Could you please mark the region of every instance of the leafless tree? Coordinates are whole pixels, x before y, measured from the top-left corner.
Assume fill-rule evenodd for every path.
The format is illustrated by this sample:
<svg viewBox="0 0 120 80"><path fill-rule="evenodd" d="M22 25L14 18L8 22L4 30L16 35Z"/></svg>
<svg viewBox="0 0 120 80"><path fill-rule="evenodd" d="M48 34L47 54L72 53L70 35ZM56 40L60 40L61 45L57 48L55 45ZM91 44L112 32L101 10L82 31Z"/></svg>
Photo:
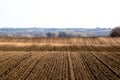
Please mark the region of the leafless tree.
<svg viewBox="0 0 120 80"><path fill-rule="evenodd" d="M118 27L117 27L113 29L112 30L110 34L111 37L120 37L120 26Z"/></svg>

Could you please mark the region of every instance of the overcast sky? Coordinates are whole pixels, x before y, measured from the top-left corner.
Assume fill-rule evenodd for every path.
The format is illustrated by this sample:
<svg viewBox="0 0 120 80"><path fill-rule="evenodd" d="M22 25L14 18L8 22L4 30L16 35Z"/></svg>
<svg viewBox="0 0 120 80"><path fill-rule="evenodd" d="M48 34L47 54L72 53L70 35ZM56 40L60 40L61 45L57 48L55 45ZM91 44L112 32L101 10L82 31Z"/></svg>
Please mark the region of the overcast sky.
<svg viewBox="0 0 120 80"><path fill-rule="evenodd" d="M74 27L81 28L89 28L102 27L106 28L111 27L115 27L120 25L120 0L0 0L0 27L39 27L46 28L44 27L58 28L56 27L63 28L76 28Z"/></svg>

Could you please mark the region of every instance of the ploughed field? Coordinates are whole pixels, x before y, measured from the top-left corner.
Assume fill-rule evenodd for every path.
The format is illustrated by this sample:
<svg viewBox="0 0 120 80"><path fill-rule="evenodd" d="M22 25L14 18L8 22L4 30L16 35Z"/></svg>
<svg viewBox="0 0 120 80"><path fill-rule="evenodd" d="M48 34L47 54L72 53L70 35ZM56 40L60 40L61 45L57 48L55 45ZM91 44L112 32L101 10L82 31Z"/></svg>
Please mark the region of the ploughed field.
<svg viewBox="0 0 120 80"><path fill-rule="evenodd" d="M106 38L100 37L102 38L0 38L0 80L120 80L120 38Z"/></svg>

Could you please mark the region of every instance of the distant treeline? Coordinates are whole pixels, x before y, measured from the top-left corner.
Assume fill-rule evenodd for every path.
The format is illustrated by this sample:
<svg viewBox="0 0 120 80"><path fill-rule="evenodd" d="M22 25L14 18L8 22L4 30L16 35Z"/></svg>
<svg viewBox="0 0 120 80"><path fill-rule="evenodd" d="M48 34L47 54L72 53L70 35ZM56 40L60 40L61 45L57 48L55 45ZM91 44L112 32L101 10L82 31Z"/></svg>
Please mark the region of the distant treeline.
<svg viewBox="0 0 120 80"><path fill-rule="evenodd" d="M78 28L1 28L0 31L0 36L15 37L94 37L98 36L96 37L103 36L109 36L111 29L109 28L98 28L92 29Z"/></svg>
<svg viewBox="0 0 120 80"><path fill-rule="evenodd" d="M47 35L47 37L80 37L85 36L87 35L79 34L72 33L62 32L55 33L53 32L49 32L45 35Z"/></svg>

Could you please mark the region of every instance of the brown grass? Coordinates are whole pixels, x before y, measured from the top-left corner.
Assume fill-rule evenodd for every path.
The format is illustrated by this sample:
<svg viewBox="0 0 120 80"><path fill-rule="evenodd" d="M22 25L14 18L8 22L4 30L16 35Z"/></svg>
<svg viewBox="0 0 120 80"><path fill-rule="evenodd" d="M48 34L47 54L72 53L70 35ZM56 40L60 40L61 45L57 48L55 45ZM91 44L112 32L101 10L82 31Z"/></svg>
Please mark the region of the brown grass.
<svg viewBox="0 0 120 80"><path fill-rule="evenodd" d="M105 38L102 37L98 38L31 38L33 39L27 38L19 38L21 39L15 38L0 38L0 51L120 51L120 38L109 38L111 37Z"/></svg>

